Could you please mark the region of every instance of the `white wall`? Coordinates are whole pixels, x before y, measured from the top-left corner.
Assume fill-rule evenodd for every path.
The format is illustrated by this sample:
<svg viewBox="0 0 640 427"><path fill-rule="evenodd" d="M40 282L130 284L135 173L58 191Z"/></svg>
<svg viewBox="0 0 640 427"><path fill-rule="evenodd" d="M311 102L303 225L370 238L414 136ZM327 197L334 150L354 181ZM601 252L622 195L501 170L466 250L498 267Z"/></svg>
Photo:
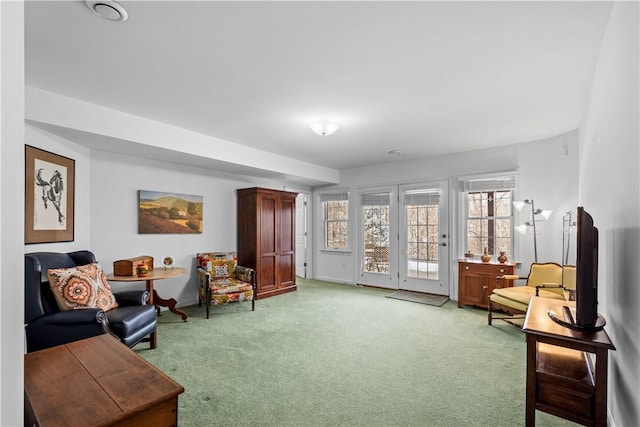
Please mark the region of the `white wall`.
<svg viewBox="0 0 640 427"><path fill-rule="evenodd" d="M322 209L318 196L321 192L336 188L351 190L352 194L358 189L383 185L448 179L450 183L450 240L451 253L450 276L451 280L450 297L457 300L457 275L456 260L465 252L459 234L459 193L457 189L458 176L512 170L518 170L518 187L515 199L534 199L537 208L553 209L554 213L547 222L538 224L538 258L539 262L552 261L559 262L562 249L562 214L577 205L577 178L578 136L576 130L565 134L543 140L514 144L498 148L481 150L427 159L410 160L340 171L340 185L314 190L314 219L313 232L315 237L313 277L344 283L356 283L359 276L356 248L357 229L350 227L351 252L339 252L331 253L321 250L323 232ZM519 236L515 235L515 257L511 258L522 263L522 274L526 275L533 259L533 236ZM357 217L357 200L351 195L349 216L353 219ZM528 218L524 212L516 216L516 222L525 222Z"/></svg>
<svg viewBox="0 0 640 427"><path fill-rule="evenodd" d="M0 425L5 426L21 425L23 421L23 390L24 312L24 258L22 254L22 248L24 240L24 179L24 10L22 1L0 1L0 38L2 54L0 60L0 90L2 94L0 108L0 132L1 136L0 153L0 206L0 341Z"/></svg>
<svg viewBox="0 0 640 427"><path fill-rule="evenodd" d="M599 231L599 310L607 319L606 329L617 350L610 353L609 371L609 401L610 425L620 427L640 425L640 293L640 264L638 255L640 246L640 188L639 75L639 6L637 2L615 2L602 46L586 112L580 130L579 201L592 216Z"/></svg>
<svg viewBox="0 0 640 427"><path fill-rule="evenodd" d="M112 264L115 260L148 254L158 260L165 255L173 255L178 266L187 268L189 274L177 278L155 282L155 287L162 298L175 298L180 306L197 303L197 284L194 272L196 252L236 250L236 189L257 186L284 189L284 183L259 181L255 179L208 170L93 150L91 158L91 242L90 247L108 271L112 271ZM138 190L150 190L203 196L203 232L199 234L172 235L168 234L138 234ZM137 285L112 282L115 291ZM145 287L141 282L137 287Z"/></svg>

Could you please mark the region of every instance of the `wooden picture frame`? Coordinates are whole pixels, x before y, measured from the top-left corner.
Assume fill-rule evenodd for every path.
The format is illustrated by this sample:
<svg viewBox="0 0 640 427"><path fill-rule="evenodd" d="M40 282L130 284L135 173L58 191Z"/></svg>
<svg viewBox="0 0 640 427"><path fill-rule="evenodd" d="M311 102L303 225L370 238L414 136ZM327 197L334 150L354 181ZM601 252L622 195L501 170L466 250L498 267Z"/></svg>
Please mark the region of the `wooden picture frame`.
<svg viewBox="0 0 640 427"><path fill-rule="evenodd" d="M25 244L63 242L69 242L74 240L74 201L75 179L75 160L27 145L25 145Z"/></svg>

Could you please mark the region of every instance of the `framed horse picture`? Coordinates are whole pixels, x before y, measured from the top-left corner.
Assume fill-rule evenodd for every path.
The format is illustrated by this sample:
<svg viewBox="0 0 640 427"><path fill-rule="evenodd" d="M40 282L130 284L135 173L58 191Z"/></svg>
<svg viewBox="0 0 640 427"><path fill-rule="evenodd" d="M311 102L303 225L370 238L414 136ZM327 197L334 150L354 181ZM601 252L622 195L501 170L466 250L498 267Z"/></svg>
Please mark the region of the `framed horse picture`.
<svg viewBox="0 0 640 427"><path fill-rule="evenodd" d="M65 157L27 145L25 145L25 244L61 242L74 241L74 196L75 160Z"/></svg>

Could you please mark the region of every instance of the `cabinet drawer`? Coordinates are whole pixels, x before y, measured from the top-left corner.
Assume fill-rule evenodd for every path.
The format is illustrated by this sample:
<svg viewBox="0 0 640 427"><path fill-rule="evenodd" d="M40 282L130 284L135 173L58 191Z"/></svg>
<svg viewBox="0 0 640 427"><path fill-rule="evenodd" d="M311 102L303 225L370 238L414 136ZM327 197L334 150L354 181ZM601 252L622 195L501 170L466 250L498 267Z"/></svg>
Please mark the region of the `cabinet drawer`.
<svg viewBox="0 0 640 427"><path fill-rule="evenodd" d="M461 263L460 265L461 271L474 273L475 274L504 275L502 274L513 274L514 269L513 266L496 264L483 264Z"/></svg>

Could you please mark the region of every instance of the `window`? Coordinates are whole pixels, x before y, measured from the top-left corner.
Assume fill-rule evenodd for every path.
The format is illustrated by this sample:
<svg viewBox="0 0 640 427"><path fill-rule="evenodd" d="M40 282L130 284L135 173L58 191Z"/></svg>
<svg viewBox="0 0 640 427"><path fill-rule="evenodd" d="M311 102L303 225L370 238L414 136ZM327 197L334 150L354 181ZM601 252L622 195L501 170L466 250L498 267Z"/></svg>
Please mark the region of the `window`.
<svg viewBox="0 0 640 427"><path fill-rule="evenodd" d="M418 190L408 191L404 194L404 201L406 212L407 236L407 254L408 269L407 277L438 280L439 246L439 211L440 195L438 189L422 189Z"/></svg>
<svg viewBox="0 0 640 427"><path fill-rule="evenodd" d="M389 274L390 238L390 192L379 193L361 194L361 200L363 223L364 266L365 272L376 273Z"/></svg>
<svg viewBox="0 0 640 427"><path fill-rule="evenodd" d="M500 251L504 251L513 257L513 244L512 240L513 224L512 202L516 179L515 175L472 179L460 181L464 199L465 215L464 234L466 236L465 249L475 254L481 254L486 247L490 255L497 255Z"/></svg>
<svg viewBox="0 0 640 427"><path fill-rule="evenodd" d="M348 248L348 193L321 194L320 196L322 204L324 221L324 249L330 249L343 250Z"/></svg>

